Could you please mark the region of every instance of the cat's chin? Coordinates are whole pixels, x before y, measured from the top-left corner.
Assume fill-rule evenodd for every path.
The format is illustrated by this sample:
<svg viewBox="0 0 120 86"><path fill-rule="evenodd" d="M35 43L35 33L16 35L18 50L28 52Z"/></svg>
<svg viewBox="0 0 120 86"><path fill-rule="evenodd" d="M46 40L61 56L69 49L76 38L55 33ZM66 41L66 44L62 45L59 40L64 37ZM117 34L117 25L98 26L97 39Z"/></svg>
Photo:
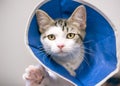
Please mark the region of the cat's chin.
<svg viewBox="0 0 120 86"><path fill-rule="evenodd" d="M65 57L70 55L68 54L70 53L66 52L60 51L62 52L57 52L53 54L53 56L58 57Z"/></svg>

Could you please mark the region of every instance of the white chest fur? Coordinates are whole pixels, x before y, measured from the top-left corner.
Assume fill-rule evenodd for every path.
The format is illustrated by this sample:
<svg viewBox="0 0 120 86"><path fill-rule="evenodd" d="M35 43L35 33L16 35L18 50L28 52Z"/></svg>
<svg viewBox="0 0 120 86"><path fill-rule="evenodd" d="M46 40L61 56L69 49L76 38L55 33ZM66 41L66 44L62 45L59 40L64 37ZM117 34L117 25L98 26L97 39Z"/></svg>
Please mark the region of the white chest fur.
<svg viewBox="0 0 120 86"><path fill-rule="evenodd" d="M61 65L66 69L67 69L69 73L73 76L77 75L76 74L75 71L80 65L84 59L84 49L80 49L76 51L72 56L70 55L69 55L65 57L58 57L60 58L56 57L53 57L54 60ZM62 60L58 60L61 58L65 58L65 61L64 59Z"/></svg>

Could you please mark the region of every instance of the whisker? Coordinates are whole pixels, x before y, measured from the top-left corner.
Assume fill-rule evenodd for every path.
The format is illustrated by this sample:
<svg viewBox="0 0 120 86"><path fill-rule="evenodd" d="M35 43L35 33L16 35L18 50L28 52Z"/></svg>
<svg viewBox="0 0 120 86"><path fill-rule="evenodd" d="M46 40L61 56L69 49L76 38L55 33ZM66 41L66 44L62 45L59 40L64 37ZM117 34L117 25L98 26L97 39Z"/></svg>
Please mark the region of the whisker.
<svg viewBox="0 0 120 86"><path fill-rule="evenodd" d="M49 62L50 63L52 59L52 58L50 55ZM49 55L48 54L48 56L49 56Z"/></svg>
<svg viewBox="0 0 120 86"><path fill-rule="evenodd" d="M44 48L39 48L39 50L44 50Z"/></svg>
<svg viewBox="0 0 120 86"><path fill-rule="evenodd" d="M93 53L94 51L91 49L84 47L79 47L85 50L87 50Z"/></svg>
<svg viewBox="0 0 120 86"><path fill-rule="evenodd" d="M85 52L81 52L92 56L94 56L94 54L86 51L83 51Z"/></svg>
<svg viewBox="0 0 120 86"><path fill-rule="evenodd" d="M90 66L89 62L88 62L86 57L84 56L83 60L84 60L86 64L90 67Z"/></svg>
<svg viewBox="0 0 120 86"><path fill-rule="evenodd" d="M34 53L39 54L42 56L43 56L43 61L45 64L46 55L45 50L40 50Z"/></svg>
<svg viewBox="0 0 120 86"><path fill-rule="evenodd" d="M44 51L39 51L35 52L36 54L40 53L44 53Z"/></svg>
<svg viewBox="0 0 120 86"><path fill-rule="evenodd" d="M38 48L41 49L45 49L42 47Z"/></svg>
<svg viewBox="0 0 120 86"><path fill-rule="evenodd" d="M85 42L83 41L82 43L85 43L83 44L93 42L95 40L90 40L86 41Z"/></svg>
<svg viewBox="0 0 120 86"><path fill-rule="evenodd" d="M47 54L44 54L43 57L43 62L45 63L47 62L45 62L47 58Z"/></svg>
<svg viewBox="0 0 120 86"><path fill-rule="evenodd" d="M52 58L51 56L53 56L49 54L51 50L48 48L46 54L48 58L48 56L51 57L47 59L49 59L49 64Z"/></svg>

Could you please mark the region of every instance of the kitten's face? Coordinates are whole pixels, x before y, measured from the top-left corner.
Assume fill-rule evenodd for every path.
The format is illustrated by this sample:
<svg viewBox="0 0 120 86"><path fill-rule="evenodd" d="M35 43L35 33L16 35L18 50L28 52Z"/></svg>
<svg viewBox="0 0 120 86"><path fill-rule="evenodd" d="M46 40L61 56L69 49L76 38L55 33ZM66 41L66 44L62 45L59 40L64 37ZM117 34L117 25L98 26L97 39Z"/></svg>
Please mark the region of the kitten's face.
<svg viewBox="0 0 120 86"><path fill-rule="evenodd" d="M86 21L86 17L85 8L82 6L81 6L76 9L68 20L62 19L57 20L55 21L50 18L45 12L41 11L42 10L37 11L36 16L37 14L38 24L40 28L41 36L41 38L40 39L46 52L51 55L54 56L60 57L72 55L71 53L74 53L78 51L79 48L80 50L82 43L85 33Z"/></svg>
<svg viewBox="0 0 120 86"><path fill-rule="evenodd" d="M46 51L48 53L54 56L64 56L74 52L78 49L80 49L80 45L82 42L82 36L80 35L80 30L79 32L78 29L74 27L73 29L73 27L62 25L64 26L60 25L60 24L57 20L55 24L58 24L56 25L50 26L44 33L43 35L42 33L41 39L42 45L43 43L44 48ZM66 22L62 20L60 21L63 22L64 25ZM79 35L81 36L80 38Z"/></svg>

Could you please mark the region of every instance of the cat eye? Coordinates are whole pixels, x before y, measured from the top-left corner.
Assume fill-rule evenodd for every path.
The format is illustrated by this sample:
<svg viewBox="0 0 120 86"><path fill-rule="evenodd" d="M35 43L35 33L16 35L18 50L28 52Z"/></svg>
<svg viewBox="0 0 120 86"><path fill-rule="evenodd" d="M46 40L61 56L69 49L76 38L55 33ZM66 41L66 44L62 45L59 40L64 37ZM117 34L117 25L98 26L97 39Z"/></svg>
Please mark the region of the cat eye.
<svg viewBox="0 0 120 86"><path fill-rule="evenodd" d="M66 38L71 39L72 39L76 36L75 35L74 33L68 33L66 37Z"/></svg>
<svg viewBox="0 0 120 86"><path fill-rule="evenodd" d="M49 40L55 40L55 38L56 40L55 35L51 34L47 36Z"/></svg>

